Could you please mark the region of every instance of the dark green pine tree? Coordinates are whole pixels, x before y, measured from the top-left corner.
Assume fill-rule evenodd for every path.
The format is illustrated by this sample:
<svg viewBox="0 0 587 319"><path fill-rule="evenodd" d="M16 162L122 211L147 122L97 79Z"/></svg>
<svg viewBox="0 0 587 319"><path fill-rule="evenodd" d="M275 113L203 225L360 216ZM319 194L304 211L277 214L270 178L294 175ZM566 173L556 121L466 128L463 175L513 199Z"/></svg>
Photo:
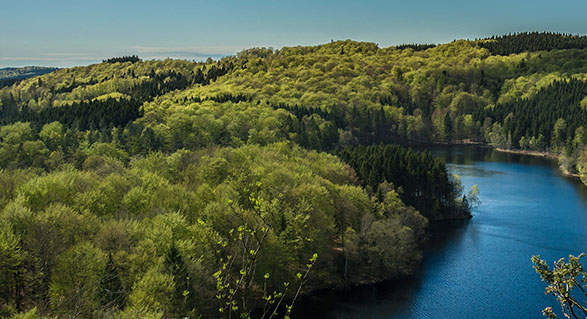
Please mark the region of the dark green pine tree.
<svg viewBox="0 0 587 319"><path fill-rule="evenodd" d="M453 131L452 124L452 120L450 116L450 112L447 112L444 119L444 130L445 136L447 141L450 141L452 138L452 129Z"/></svg>
<svg viewBox="0 0 587 319"><path fill-rule="evenodd" d="M125 302L125 298L121 280L120 279L113 260L112 254L110 253L103 276L100 283L100 297L102 305L107 308L112 308L123 309Z"/></svg>
<svg viewBox="0 0 587 319"><path fill-rule="evenodd" d="M309 143L308 134L307 134L305 121L302 118L299 122L297 135L298 143L300 146L304 147L308 147Z"/></svg>
<svg viewBox="0 0 587 319"><path fill-rule="evenodd" d="M201 69L198 69L194 77L194 82L200 84L204 83L205 82L205 78L203 73Z"/></svg>
<svg viewBox="0 0 587 319"><path fill-rule="evenodd" d="M193 289L191 276L175 244L173 244L167 254L165 261L166 270L173 276L174 285L175 289L172 301L173 308L172 318L194 318L196 313L195 308L196 308L195 295Z"/></svg>
<svg viewBox="0 0 587 319"><path fill-rule="evenodd" d="M161 148L160 142L156 136L154 132L150 127L146 127L143 131L140 137L142 149L142 153L145 154L149 153L151 151L157 150Z"/></svg>

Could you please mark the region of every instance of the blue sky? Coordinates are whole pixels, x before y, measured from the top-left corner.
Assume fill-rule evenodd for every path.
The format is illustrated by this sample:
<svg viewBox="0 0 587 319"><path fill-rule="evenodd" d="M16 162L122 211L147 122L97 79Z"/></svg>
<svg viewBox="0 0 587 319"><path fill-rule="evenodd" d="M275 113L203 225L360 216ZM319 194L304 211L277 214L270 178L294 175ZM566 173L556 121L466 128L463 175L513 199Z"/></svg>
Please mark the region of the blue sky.
<svg viewBox="0 0 587 319"><path fill-rule="evenodd" d="M215 0L211 1L185 0L116 0L71 1L51 0L0 0L0 67L9 66L41 65L62 67L95 63L107 57L136 54L145 59L155 59L168 57L199 60L210 56L214 58L235 53L245 48L260 46L279 48L284 46L311 45L342 39L376 42L382 47L404 43L442 43L463 38L474 38L519 31L552 31L587 35L587 0L532 0L495 0L491 1L461 0L424 0L388 1L368 0L358 1L336 0L291 1L269 0Z"/></svg>

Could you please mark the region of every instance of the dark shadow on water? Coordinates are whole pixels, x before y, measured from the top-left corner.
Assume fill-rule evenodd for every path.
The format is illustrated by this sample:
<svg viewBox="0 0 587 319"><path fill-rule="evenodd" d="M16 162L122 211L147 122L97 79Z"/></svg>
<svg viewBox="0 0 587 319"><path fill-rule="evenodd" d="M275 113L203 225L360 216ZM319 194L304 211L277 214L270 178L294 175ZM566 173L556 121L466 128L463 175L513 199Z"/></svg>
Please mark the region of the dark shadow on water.
<svg viewBox="0 0 587 319"><path fill-rule="evenodd" d="M292 313L292 319L311 319L360 318L363 311L375 305L379 305L386 316L393 316L399 310L409 309L415 295L421 287L425 272L433 266L429 265L437 261L435 257L443 252L447 246L458 244L468 228L469 220L449 221L432 224L430 228L430 238L426 241L424 249L424 260L415 274L399 279L386 281L374 284L362 285L349 288L343 291L331 289L325 289L303 297L296 304Z"/></svg>
<svg viewBox="0 0 587 319"><path fill-rule="evenodd" d="M472 165L476 162L494 162L517 163L529 165L543 165L556 166L556 161L545 157L536 156L503 152L495 150L489 147L483 146L464 146L457 145L453 146L433 146L422 148L417 148L417 150L424 151L430 151L435 156L441 158L447 163L463 165Z"/></svg>

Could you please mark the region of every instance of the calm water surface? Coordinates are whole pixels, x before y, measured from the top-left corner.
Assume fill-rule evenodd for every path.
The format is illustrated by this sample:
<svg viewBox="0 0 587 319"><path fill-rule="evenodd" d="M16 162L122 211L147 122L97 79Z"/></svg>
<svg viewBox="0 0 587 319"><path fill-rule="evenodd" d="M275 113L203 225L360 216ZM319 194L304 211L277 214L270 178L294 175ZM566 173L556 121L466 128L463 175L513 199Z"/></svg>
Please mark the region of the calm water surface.
<svg viewBox="0 0 587 319"><path fill-rule="evenodd" d="M540 158L503 153L480 147L442 147L430 149L435 155L444 158L450 171L459 174L466 189L478 183L482 204L472 212L474 217L469 221L437 226L425 250L424 262L415 276L404 280L356 288L348 292L322 292L305 299L298 305L296 318L541 318L541 310L548 306L560 309L553 297L544 295L544 285L532 267L531 256L538 254L549 261L587 251L587 188L574 181L560 176L553 162Z"/></svg>

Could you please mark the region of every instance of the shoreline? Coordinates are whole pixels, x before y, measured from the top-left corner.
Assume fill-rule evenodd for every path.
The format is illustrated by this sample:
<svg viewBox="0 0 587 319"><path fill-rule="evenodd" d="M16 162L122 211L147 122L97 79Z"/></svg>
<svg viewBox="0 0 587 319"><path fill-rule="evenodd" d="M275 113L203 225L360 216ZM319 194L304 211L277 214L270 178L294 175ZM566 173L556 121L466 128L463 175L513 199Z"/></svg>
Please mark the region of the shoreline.
<svg viewBox="0 0 587 319"><path fill-rule="evenodd" d="M505 153L525 155L540 157L546 158L552 160L556 160L558 169L556 170L563 176L569 178L575 179L581 182L580 175L575 173L572 173L561 167L558 163L560 156L550 152L546 152L526 150L509 149L499 148L494 148L489 145L486 145L499 152Z"/></svg>
<svg viewBox="0 0 587 319"><path fill-rule="evenodd" d="M567 170L562 168L559 164L560 156L556 154L551 152L541 151L525 150L517 149L510 149L495 147L485 142L476 141L468 139L463 140L456 140L449 142L432 142L428 145L435 146L476 146L488 148L499 152L506 153L539 157L545 158L551 160L556 161L557 170L561 176L576 180L586 186L587 184L583 184L580 175L576 173L572 173Z"/></svg>
<svg viewBox="0 0 587 319"><path fill-rule="evenodd" d="M548 158L549 159L558 160L559 156L553 153L547 152L536 151L526 150L513 149L497 148L491 148L494 149L494 150L505 153L517 154L533 156L540 157ZM490 145L487 146L491 147Z"/></svg>

